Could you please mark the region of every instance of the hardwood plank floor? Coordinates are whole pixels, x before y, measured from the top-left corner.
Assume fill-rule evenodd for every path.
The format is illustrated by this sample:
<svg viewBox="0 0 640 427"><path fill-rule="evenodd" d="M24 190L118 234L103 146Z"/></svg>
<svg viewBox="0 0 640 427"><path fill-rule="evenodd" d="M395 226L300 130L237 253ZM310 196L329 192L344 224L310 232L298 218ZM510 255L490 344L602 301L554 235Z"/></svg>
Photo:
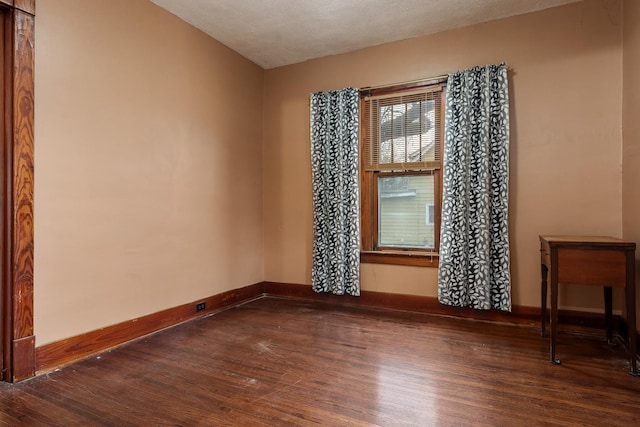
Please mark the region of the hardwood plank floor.
<svg viewBox="0 0 640 427"><path fill-rule="evenodd" d="M471 425L475 426L590 425L625 426L640 425L640 379L628 375L628 360L624 347L610 348L601 336L559 332L557 351L563 365L555 366L548 362L548 339L540 337L538 328L491 323L427 315L359 308L334 307L316 302L263 298L200 320L193 321L101 355L16 385L0 384L0 425L95 426L205 425L220 426L300 425L347 426L430 426Z"/></svg>

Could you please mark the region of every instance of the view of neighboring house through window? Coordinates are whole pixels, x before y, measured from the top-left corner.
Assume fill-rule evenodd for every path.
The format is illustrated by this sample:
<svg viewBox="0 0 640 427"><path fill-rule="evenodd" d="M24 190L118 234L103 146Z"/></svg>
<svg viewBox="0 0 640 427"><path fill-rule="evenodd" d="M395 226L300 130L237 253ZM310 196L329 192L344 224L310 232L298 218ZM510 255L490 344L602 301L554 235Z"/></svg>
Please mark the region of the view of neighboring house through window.
<svg viewBox="0 0 640 427"><path fill-rule="evenodd" d="M423 254L435 255L438 250L441 195L441 155L444 91L444 81L367 90L362 93L362 128L363 143L362 166L362 249L366 252L406 252L413 256Z"/></svg>

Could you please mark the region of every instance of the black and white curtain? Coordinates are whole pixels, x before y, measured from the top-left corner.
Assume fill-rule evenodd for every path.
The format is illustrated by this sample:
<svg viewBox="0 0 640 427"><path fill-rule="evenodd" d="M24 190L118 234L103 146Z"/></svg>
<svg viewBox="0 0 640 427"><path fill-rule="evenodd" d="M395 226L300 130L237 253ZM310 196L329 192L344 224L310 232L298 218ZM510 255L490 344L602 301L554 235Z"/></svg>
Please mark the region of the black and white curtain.
<svg viewBox="0 0 640 427"><path fill-rule="evenodd" d="M358 120L359 91L353 87L340 90L311 94L310 105L312 180L313 192L313 239L312 286L314 291L358 296L360 292L360 273L359 250L360 239L359 216L359 203Z"/></svg>
<svg viewBox="0 0 640 427"><path fill-rule="evenodd" d="M509 107L507 73L506 64L476 67L449 75L447 85L444 146L443 155L443 192L439 268L438 298L441 303L456 306L467 306L479 309L494 308L507 311L511 310L510 259L508 233L509 124Z"/></svg>

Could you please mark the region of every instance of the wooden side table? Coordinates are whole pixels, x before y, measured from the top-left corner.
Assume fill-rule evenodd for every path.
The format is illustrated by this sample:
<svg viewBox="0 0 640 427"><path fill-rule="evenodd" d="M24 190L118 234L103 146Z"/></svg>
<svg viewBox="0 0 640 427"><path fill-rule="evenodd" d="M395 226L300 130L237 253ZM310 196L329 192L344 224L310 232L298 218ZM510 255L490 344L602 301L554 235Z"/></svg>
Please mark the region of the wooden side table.
<svg viewBox="0 0 640 427"><path fill-rule="evenodd" d="M551 329L550 346L550 358L552 363L559 364L560 360L556 359L556 344L558 309L558 283L604 286L606 336L610 343L612 339L612 287L624 288L626 305L630 355L630 374L638 376L635 298L635 242L626 241L610 237L584 236L544 236L540 235L542 284L541 289L541 319L542 335L545 336L547 289L547 280L549 275L551 307L550 325Z"/></svg>

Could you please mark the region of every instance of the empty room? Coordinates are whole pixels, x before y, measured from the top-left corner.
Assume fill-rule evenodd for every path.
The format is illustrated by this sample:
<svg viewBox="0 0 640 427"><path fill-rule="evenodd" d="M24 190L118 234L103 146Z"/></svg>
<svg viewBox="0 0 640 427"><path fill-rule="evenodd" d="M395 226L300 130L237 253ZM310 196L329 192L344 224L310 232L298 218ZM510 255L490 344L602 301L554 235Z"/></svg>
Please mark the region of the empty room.
<svg viewBox="0 0 640 427"><path fill-rule="evenodd" d="M640 425L639 295L640 243L640 0L0 0L2 31L2 237L0 426L42 425L79 426L259 426Z"/></svg>

